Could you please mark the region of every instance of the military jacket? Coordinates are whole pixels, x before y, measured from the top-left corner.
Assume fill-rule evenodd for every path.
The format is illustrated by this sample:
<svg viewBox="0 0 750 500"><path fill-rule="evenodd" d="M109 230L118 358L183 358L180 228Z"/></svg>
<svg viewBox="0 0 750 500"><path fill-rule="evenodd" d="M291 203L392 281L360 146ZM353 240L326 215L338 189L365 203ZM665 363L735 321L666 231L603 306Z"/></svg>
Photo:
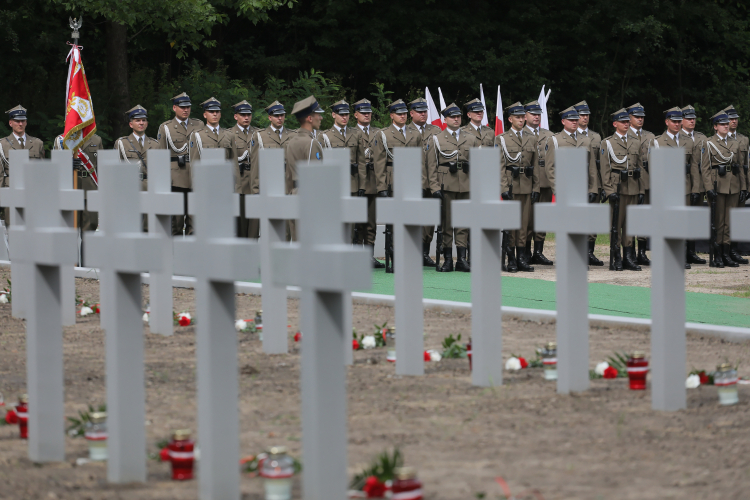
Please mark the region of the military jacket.
<svg viewBox="0 0 750 500"><path fill-rule="evenodd" d="M738 143L740 158L740 163L744 171L744 185L740 187L743 190L750 190L749 163L750 158L748 156L748 152L750 139L746 136L740 133L736 133L734 138Z"/></svg>
<svg viewBox="0 0 750 500"><path fill-rule="evenodd" d="M350 156L350 192L355 194L359 187L359 167L357 157L361 130L357 127L347 127L345 130L345 137L335 126L318 134L317 139L325 148L349 148Z"/></svg>
<svg viewBox="0 0 750 500"><path fill-rule="evenodd" d="M641 149L640 147L641 163L643 167L641 180L645 190L650 189L650 181L649 168L645 165L649 160L650 146L655 136L654 134L641 128L640 137L634 133L632 128L628 128L628 134L629 140L632 137L640 141Z"/></svg>
<svg viewBox="0 0 750 500"><path fill-rule="evenodd" d="M252 126L248 127L248 131L246 134L238 124L228 130L234 134L234 139L237 149L237 154L239 182L238 192L242 194L259 194L259 166L257 162L253 162L253 157L257 158L253 153L257 146L254 136L255 130Z"/></svg>
<svg viewBox="0 0 750 500"><path fill-rule="evenodd" d="M470 123L462 127L461 127L461 133L465 132L470 133L475 136L483 147L493 147L495 135L494 134L494 130L487 126L483 125L478 129L477 129Z"/></svg>
<svg viewBox="0 0 750 500"><path fill-rule="evenodd" d="M738 141L729 139L726 143L716 134L706 140L703 150L701 163L703 184L706 191L714 189L714 183L717 183L717 193L726 194L737 194L745 184L744 170L740 165L741 161Z"/></svg>
<svg viewBox="0 0 750 500"><path fill-rule="evenodd" d="M415 130L404 126L403 131L403 135L392 123L390 126L377 132L371 141L370 148L373 155L374 169L376 181L376 188L378 192L389 190L393 185L393 149L399 147L417 147L423 150L423 141L421 135Z"/></svg>
<svg viewBox="0 0 750 500"><path fill-rule="evenodd" d="M702 168L701 164L702 160L702 154L703 150L706 146L707 137L701 132L694 131L691 137L688 133L683 130L681 133L681 142L683 134L688 142L685 143L687 147L691 147L691 177L692 193L705 193L705 190L702 177Z"/></svg>
<svg viewBox="0 0 750 500"><path fill-rule="evenodd" d="M189 139L191 134L203 128L204 124L201 120L190 118L186 119L186 124L187 128L181 124L176 118L161 124L158 130L157 139L160 149L170 149L172 186L189 189L192 187L192 172L190 164L189 152ZM184 167L179 166L177 156L184 156Z"/></svg>
<svg viewBox="0 0 750 500"><path fill-rule="evenodd" d="M233 163L234 191L239 193L240 181L237 150L234 132L229 129L220 128L217 136L206 124L202 129L192 133L190 137L190 157L191 161L200 160L204 149L211 148L221 148L225 150L225 158Z"/></svg>
<svg viewBox="0 0 750 500"><path fill-rule="evenodd" d="M281 148L285 149L296 133L296 131L284 126L281 130L281 134L275 132L270 125L267 127L256 131L252 139L255 143L254 149L251 153L251 165L259 165L259 151L266 148L273 149ZM287 172L287 168L288 160L285 160L285 175ZM289 192L289 186L287 186L287 192Z"/></svg>
<svg viewBox="0 0 750 500"><path fill-rule="evenodd" d="M685 180L685 193L689 195L692 191L693 183L691 175L692 153L693 141L685 134L680 132L678 136L679 140L679 144L665 132L651 140L650 149L652 152L656 149L664 147L673 148L682 148L685 153L685 166L684 170Z"/></svg>
<svg viewBox="0 0 750 500"><path fill-rule="evenodd" d="M527 194L540 191L537 143L535 136L525 128L521 131L521 139L516 132L512 129L495 137L494 146L500 148L500 161L501 193L508 192L512 182L513 194Z"/></svg>
<svg viewBox="0 0 750 500"><path fill-rule="evenodd" d="M591 141L590 147L592 155L594 155L594 160L596 171L596 187L597 191L602 188L600 156L601 144L602 139L600 134L588 128L583 134Z"/></svg>
<svg viewBox="0 0 750 500"><path fill-rule="evenodd" d="M562 131L548 138L545 145L546 169L548 180L552 189L556 192L556 176L555 163L556 149L566 147L583 148L586 152L586 157L588 184L588 193L598 193L599 189L598 172L597 172L595 155L591 153L592 142L590 138L577 132L575 140L571 135L564 131Z"/></svg>
<svg viewBox="0 0 750 500"><path fill-rule="evenodd" d="M549 137L550 137L554 134L548 130L538 127L536 130L538 131L537 142L537 165L539 169L540 188L551 188L552 186L548 178L546 164L546 153L544 149L546 143ZM527 133L533 134L534 132L530 127L526 126L523 129L524 136Z"/></svg>
<svg viewBox="0 0 750 500"><path fill-rule="evenodd" d="M643 172L640 153L640 141L626 136L628 142L624 142L616 133L602 140L600 147L601 168L603 187L607 196L617 192L619 186L619 194L628 195L644 194L646 190L639 175ZM627 179L623 181L623 176Z"/></svg>
<svg viewBox="0 0 750 500"><path fill-rule="evenodd" d="M132 133L128 136L122 137L116 140L113 148L119 152L120 159L128 163L134 163L139 165L142 191L147 191L148 187L147 174L147 151L153 149L161 149L157 140L144 135L143 140L144 144L142 148L136 135Z"/></svg>
<svg viewBox="0 0 750 500"><path fill-rule="evenodd" d="M3 176L8 178L10 171L9 167L10 155L10 151L24 149L29 151L29 159L41 159L45 158L45 154L43 142L39 139L26 134L26 139L23 149L19 143L12 132L10 135L0 140L0 163L2 168ZM8 185L6 178L4 185Z"/></svg>
<svg viewBox="0 0 750 500"><path fill-rule="evenodd" d="M427 123L423 127L421 131L417 125L412 122L406 125L422 137L423 144L426 148L429 143L429 139L433 136L440 133L442 131L440 127ZM422 171L422 189L426 190L430 189L429 176L427 169L427 162L424 160Z"/></svg>
<svg viewBox="0 0 750 500"><path fill-rule="evenodd" d="M286 190L287 194L297 194L298 172L298 164L308 164L314 161L319 161L323 159L323 148L313 133L303 129L299 129L289 141L286 147Z"/></svg>
<svg viewBox="0 0 750 500"><path fill-rule="evenodd" d="M434 192L440 190L463 193L470 191L469 168L469 149L481 146L478 138L473 134L460 131L458 135L458 141L454 138L450 129L446 129L431 137L429 142L425 145L425 152L430 190Z"/></svg>
<svg viewBox="0 0 750 500"><path fill-rule="evenodd" d="M371 142L378 133L379 129L373 126L369 126L367 135L358 125L357 127L360 132L358 141L357 154L356 156L357 160L359 173L358 178L358 189L364 189L366 194L373 195L377 194L377 183L374 168L374 163L372 157Z"/></svg>

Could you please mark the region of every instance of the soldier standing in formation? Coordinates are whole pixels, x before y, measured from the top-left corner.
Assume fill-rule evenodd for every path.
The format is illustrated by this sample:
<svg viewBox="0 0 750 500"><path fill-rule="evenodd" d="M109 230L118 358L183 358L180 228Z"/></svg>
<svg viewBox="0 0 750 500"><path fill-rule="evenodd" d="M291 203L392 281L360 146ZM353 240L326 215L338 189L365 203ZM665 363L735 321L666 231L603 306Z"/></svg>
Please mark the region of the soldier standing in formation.
<svg viewBox="0 0 750 500"><path fill-rule="evenodd" d="M593 180L589 171L589 203L599 203L604 201L605 197L602 184L600 161L600 153L601 135L588 128L590 119L590 110L585 99L574 106L579 115L578 128L577 133L590 141L590 153L593 157L595 171ZM598 266L603 266L603 262L595 256L596 233L589 236L588 251L589 265Z"/></svg>
<svg viewBox="0 0 750 500"><path fill-rule="evenodd" d="M200 104L204 110L204 117L206 120L206 124L203 128L192 133L190 137L190 155L191 161L201 160L204 149L220 148L225 150L225 158L234 164L234 191L239 193L240 180L239 169L237 159L238 158L234 132L220 127L221 111L221 104L216 98L212 97Z"/></svg>
<svg viewBox="0 0 750 500"><path fill-rule="evenodd" d="M546 168L544 147L548 140L553 134L549 130L540 128L542 109L537 100L524 104L526 126L529 132L533 134L537 141L537 166L539 171L540 191L539 202L551 202L553 193L552 185L549 181ZM534 252L530 260L531 264L550 265L554 263L546 258L543 253L544 242L546 237L546 232L531 232L527 238L526 243L526 248L527 254L530 254L530 250L533 234L534 248ZM531 212L531 227L534 227L533 209Z"/></svg>
<svg viewBox="0 0 750 500"><path fill-rule="evenodd" d="M158 130L157 139L161 149L169 149L171 158L171 169L172 191L183 193L184 201L184 215L172 217L172 235L193 234L192 219L188 214L188 200L187 193L192 190L192 172L190 163L189 140L192 133L203 128L203 122L199 120L190 118L191 104L189 96L184 92L172 98L173 110L175 118L161 124Z"/></svg>
<svg viewBox="0 0 750 500"><path fill-rule="evenodd" d="M648 166L649 154L649 145L655 136L650 132L642 129L645 118L645 109L639 102L626 108L629 115L630 123L630 127L628 131L629 139L634 138L638 140L640 144L641 166L642 164L641 177L641 183L644 189L644 195L641 201L639 197L639 204L650 204L649 191L650 187L649 164ZM647 237L637 237L638 244L637 255L637 264L646 266L650 265L650 261L646 254L648 243Z"/></svg>
<svg viewBox="0 0 750 500"><path fill-rule="evenodd" d="M256 129L251 126L253 108L245 99L233 106L234 116L236 123L229 131L234 134L234 140L237 150L238 173L239 177L238 190L240 194L240 216L238 220L238 237L259 239L259 219L248 219L245 214L244 196L259 193L259 165L252 162L253 152L257 146L253 137Z"/></svg>
<svg viewBox="0 0 750 500"><path fill-rule="evenodd" d="M372 265L374 269L384 268L386 265L374 258L374 248L377 228L376 219L376 208L377 184L370 146L371 141L379 130L371 126L372 114L371 102L366 99L361 99L354 104L355 116L360 133L358 139L357 155L358 171L358 196L367 198L367 215L368 221L365 229L359 233L359 241L355 241L355 244L363 244L370 246Z"/></svg>
<svg viewBox="0 0 750 500"><path fill-rule="evenodd" d="M705 146L706 137L702 132L695 131L696 121L696 115L695 110L690 104L681 109L683 114L682 129L680 137L685 147L690 153L690 177L691 183L690 206L702 206L705 195L705 191L701 175L701 164L702 150ZM706 264L706 260L698 256L695 250L695 240L686 240L686 261L690 264Z"/></svg>
<svg viewBox="0 0 750 500"><path fill-rule="evenodd" d="M39 139L26 134L27 120L26 109L19 105L5 112L9 115L9 125L12 130L11 134L0 141L0 166L2 169L2 178L0 181L0 187L8 187L10 170L9 166L10 154L11 150L29 150L29 159L41 159L45 158L45 154L43 142ZM6 206L4 218L6 227L9 227L10 211Z"/></svg>
<svg viewBox="0 0 750 500"><path fill-rule="evenodd" d="M469 123L461 128L462 132L468 132L475 136L479 141L482 147L493 147L494 143L494 130L487 126L482 124L485 110L483 104L479 99L475 99L465 104Z"/></svg>
<svg viewBox="0 0 750 500"><path fill-rule="evenodd" d="M744 178L744 184L739 188L741 189L739 198L738 207L744 207L746 201L750 196L750 178L748 170L750 157L748 157L749 141L748 137L737 132L739 119L739 115L733 105L731 105L724 109L727 113L730 121L729 126L729 137L738 142L739 152L740 156L738 162L743 170ZM732 256L735 261L742 264L748 264L748 259L741 258L746 253L740 253L738 242L732 242L731 245Z"/></svg>
<svg viewBox="0 0 750 500"><path fill-rule="evenodd" d="M531 216L533 210L532 203L539 199L540 189L537 141L535 136L524 127L526 111L519 101L505 108L511 128L506 132L497 136L494 141L495 147L501 148L500 155L501 194L502 200L518 200L521 205L521 229L510 231L508 242L502 241L508 257L507 271L512 272L520 271L533 272L534 268L529 265L526 249L526 241L532 235ZM518 258L514 257L517 252Z"/></svg>

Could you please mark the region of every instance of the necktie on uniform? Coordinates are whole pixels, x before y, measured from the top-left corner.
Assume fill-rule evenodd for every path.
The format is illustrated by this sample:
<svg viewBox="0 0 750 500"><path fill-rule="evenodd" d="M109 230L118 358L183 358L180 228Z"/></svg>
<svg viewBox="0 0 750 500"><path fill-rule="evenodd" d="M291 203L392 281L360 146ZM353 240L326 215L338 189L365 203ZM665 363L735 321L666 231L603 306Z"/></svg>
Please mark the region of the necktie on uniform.
<svg viewBox="0 0 750 500"><path fill-rule="evenodd" d="M183 122L182 121L183 128L184 126L185 131L187 131L187 121Z"/></svg>
<svg viewBox="0 0 750 500"><path fill-rule="evenodd" d="M522 141L522 133L523 132L520 131L516 132L517 135L520 141L521 139Z"/></svg>
<svg viewBox="0 0 750 500"><path fill-rule="evenodd" d="M454 132L452 132L452 135L455 141L456 140L457 142L457 134L454 130Z"/></svg>
<svg viewBox="0 0 750 500"><path fill-rule="evenodd" d="M571 134L571 136L575 141L576 139L576 134L575 132Z"/></svg>
<svg viewBox="0 0 750 500"><path fill-rule="evenodd" d="M344 139L346 139L346 130L347 129L343 128L341 130L342 136L343 134Z"/></svg>
<svg viewBox="0 0 750 500"><path fill-rule="evenodd" d="M138 141L140 145L141 148L143 148L144 144L143 142L143 138L141 137L139 137Z"/></svg>
<svg viewBox="0 0 750 500"><path fill-rule="evenodd" d="M538 129L535 129L534 131L535 137L538 137Z"/></svg>
<svg viewBox="0 0 750 500"><path fill-rule="evenodd" d="M402 135L405 141L405 129L401 128L402 129L399 129L402 134Z"/></svg>
<svg viewBox="0 0 750 500"><path fill-rule="evenodd" d="M19 139L20 144L23 149L25 147L24 140L22 137L21 139Z"/></svg>
<svg viewBox="0 0 750 500"><path fill-rule="evenodd" d="M282 138L282 130L280 129L276 132L278 132L279 140L283 139Z"/></svg>
<svg viewBox="0 0 750 500"><path fill-rule="evenodd" d="M369 126L367 127L365 127L364 131L367 136L369 137Z"/></svg>

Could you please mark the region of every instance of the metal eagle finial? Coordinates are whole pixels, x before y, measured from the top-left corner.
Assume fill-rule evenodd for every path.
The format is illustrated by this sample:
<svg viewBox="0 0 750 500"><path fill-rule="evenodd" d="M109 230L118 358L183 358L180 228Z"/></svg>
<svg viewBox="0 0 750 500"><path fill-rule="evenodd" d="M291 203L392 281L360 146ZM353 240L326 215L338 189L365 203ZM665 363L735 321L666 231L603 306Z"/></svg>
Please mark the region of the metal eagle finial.
<svg viewBox="0 0 750 500"><path fill-rule="evenodd" d="M72 30L73 28L72 38L77 41L78 40L80 36L78 31L81 27L83 22L82 19L82 15L81 17L77 19L73 18L69 18L69 25Z"/></svg>

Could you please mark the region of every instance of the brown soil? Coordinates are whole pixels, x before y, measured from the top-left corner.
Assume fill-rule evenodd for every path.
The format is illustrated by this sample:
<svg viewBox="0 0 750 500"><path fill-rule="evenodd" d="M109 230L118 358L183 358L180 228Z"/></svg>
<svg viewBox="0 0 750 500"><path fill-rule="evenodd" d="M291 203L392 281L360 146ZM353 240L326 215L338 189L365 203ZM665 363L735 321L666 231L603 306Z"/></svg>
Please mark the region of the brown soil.
<svg viewBox="0 0 750 500"><path fill-rule="evenodd" d="M380 452L399 446L408 464L417 467L428 500L475 499L483 491L488 499L499 499L501 492L493 478L503 476L515 494L536 487L546 499L713 499L744 498L750 484L748 450L750 443L750 387L740 386L740 405L719 408L715 388L710 386L688 391L688 410L672 413L655 412L650 409L650 392L628 391L626 380L593 380L589 392L568 396L556 395L554 383L543 381L540 368L505 374L504 386L488 389L471 387L468 362L464 359L427 363L424 377L397 377L383 349L355 352L355 364L348 368L348 421L350 477ZM75 466L76 459L87 456L86 440L66 437L66 463L38 465L30 462L15 425L0 427L0 498L26 499L198 499L197 482L172 483L167 464L148 460L148 484L119 486L106 484L106 467L100 463ZM248 456L274 444L285 444L293 455L300 457L299 348L290 338L298 323L298 302L289 300L290 354L265 356L255 335L239 334L241 451ZM155 444L176 428L196 428L194 327L179 327L171 338L145 333L148 452L156 452ZM64 331L66 415L105 402L104 342L98 316L88 316ZM10 317L10 304L0 305L0 389L9 401L25 390L25 323ZM750 342L737 344L689 335L686 372L693 367L710 369L725 359L740 363L740 375L750 377ZM623 328L591 328L591 367L615 351L649 350L649 332ZM503 322L505 357L513 353L531 358L535 348L554 337L554 325L508 320ZM426 348L438 348L447 334L470 333L470 314L425 311ZM393 322L392 307L354 305L354 325L360 333L371 330L373 323ZM261 303L258 296L238 295L238 318L250 318ZM263 499L261 479L242 476L243 499ZM175 309L194 311L193 290L175 290ZM96 301L99 290L96 280L78 280L78 294ZM0 281L4 283L8 270L1 270Z"/></svg>

